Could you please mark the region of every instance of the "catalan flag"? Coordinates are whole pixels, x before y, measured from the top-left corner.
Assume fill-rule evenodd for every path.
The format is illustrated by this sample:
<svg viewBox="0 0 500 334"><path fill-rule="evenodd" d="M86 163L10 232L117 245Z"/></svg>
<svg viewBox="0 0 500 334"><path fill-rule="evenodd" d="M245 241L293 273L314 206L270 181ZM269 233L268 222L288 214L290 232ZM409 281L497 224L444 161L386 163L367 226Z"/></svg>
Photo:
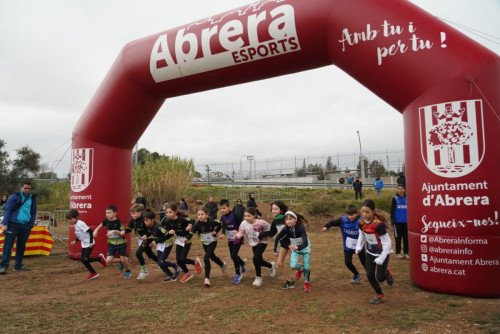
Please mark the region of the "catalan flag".
<svg viewBox="0 0 500 334"><path fill-rule="evenodd" d="M25 251L24 255L50 255L51 250L53 243L53 239L46 226L36 226L32 228L32 229L26 245ZM0 255L3 251L4 237L3 234L0 238ZM14 257L16 249L16 243L14 243L12 254Z"/></svg>

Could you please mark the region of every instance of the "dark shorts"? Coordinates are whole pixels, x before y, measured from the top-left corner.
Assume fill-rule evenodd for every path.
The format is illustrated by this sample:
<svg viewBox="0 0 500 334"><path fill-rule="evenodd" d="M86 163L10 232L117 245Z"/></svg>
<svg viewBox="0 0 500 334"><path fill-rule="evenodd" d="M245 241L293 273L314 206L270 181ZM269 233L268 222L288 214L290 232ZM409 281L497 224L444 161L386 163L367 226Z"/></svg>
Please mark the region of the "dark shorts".
<svg viewBox="0 0 500 334"><path fill-rule="evenodd" d="M126 256L126 254L127 244L125 243L117 245L109 244L108 243L108 247L107 256L115 256L116 252L118 252L118 255L121 256Z"/></svg>
<svg viewBox="0 0 500 334"><path fill-rule="evenodd" d="M289 250L289 245L290 245L287 241L286 243L284 242L280 242L280 247L285 249Z"/></svg>

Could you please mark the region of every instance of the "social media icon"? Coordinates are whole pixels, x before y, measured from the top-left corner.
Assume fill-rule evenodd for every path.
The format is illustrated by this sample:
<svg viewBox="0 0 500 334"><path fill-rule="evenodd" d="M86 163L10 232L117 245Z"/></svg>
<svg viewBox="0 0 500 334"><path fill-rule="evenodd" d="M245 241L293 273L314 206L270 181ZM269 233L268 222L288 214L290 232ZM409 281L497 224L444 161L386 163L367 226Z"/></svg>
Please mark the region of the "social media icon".
<svg viewBox="0 0 500 334"><path fill-rule="evenodd" d="M423 271L428 271L428 265L426 263L422 263L421 267Z"/></svg>
<svg viewBox="0 0 500 334"><path fill-rule="evenodd" d="M427 254L421 254L421 258L423 262L427 262L428 258Z"/></svg>
<svg viewBox="0 0 500 334"><path fill-rule="evenodd" d="M423 252L427 252L427 246L423 244L421 246L421 251Z"/></svg>
<svg viewBox="0 0 500 334"><path fill-rule="evenodd" d="M427 236L425 235L421 235L421 238L420 239L422 243L426 243L427 241Z"/></svg>

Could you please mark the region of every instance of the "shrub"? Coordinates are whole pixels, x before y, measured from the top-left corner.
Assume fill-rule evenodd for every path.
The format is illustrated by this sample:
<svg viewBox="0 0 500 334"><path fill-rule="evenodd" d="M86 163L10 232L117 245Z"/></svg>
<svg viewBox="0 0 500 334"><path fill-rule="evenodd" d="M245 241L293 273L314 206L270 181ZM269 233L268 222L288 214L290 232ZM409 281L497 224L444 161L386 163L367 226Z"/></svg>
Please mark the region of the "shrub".
<svg viewBox="0 0 500 334"><path fill-rule="evenodd" d="M332 213L336 211L337 202L334 198L330 197L320 197L322 198L313 199L310 203L308 208L308 212L312 215L330 213Z"/></svg>

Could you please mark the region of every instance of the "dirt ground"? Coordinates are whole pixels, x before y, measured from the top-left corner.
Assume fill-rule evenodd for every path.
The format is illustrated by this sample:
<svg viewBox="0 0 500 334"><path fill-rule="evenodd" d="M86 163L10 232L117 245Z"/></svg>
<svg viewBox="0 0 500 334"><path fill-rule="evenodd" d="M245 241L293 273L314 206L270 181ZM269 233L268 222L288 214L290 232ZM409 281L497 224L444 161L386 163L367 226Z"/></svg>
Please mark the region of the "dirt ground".
<svg viewBox="0 0 500 334"><path fill-rule="evenodd" d="M342 241L339 229L332 229L325 233L318 232L326 219L314 219L309 227L309 235L312 246L311 294L303 292L303 278L296 284L296 289L280 290L284 280L279 271L275 278L270 278L267 269L263 268L263 284L260 288L253 287L254 269L250 259L247 273L239 285L231 285L234 269L229 257L226 240L219 242L216 254L228 263L227 276L223 277L216 265L212 267L211 288L203 286L203 275L197 275L184 285L178 282L163 284L164 275L154 262L146 262L151 275L142 280L136 279L140 269L136 257L131 257L132 279L125 280L115 264L104 268L98 263L92 264L101 276L93 281L84 281L88 273L80 262L69 259L61 242L55 242L53 252L50 256L27 257L24 263L32 269L28 272L12 272L11 266L7 275L0 276L2 312L1 333L101 333L106 332L159 333L180 332L215 333L462 333L500 333L500 300L475 298L433 293L414 287L409 276L409 262L391 257L390 264L395 280L393 287L382 284L387 299L375 306L368 303L375 294L365 277L359 284L349 284L352 276L343 263ZM202 257L203 253L200 243L195 241L190 254L191 258ZM251 249L246 243L239 254L244 258L251 259ZM264 254L267 260L274 260L270 245ZM354 262L357 268L362 268L357 258Z"/></svg>

